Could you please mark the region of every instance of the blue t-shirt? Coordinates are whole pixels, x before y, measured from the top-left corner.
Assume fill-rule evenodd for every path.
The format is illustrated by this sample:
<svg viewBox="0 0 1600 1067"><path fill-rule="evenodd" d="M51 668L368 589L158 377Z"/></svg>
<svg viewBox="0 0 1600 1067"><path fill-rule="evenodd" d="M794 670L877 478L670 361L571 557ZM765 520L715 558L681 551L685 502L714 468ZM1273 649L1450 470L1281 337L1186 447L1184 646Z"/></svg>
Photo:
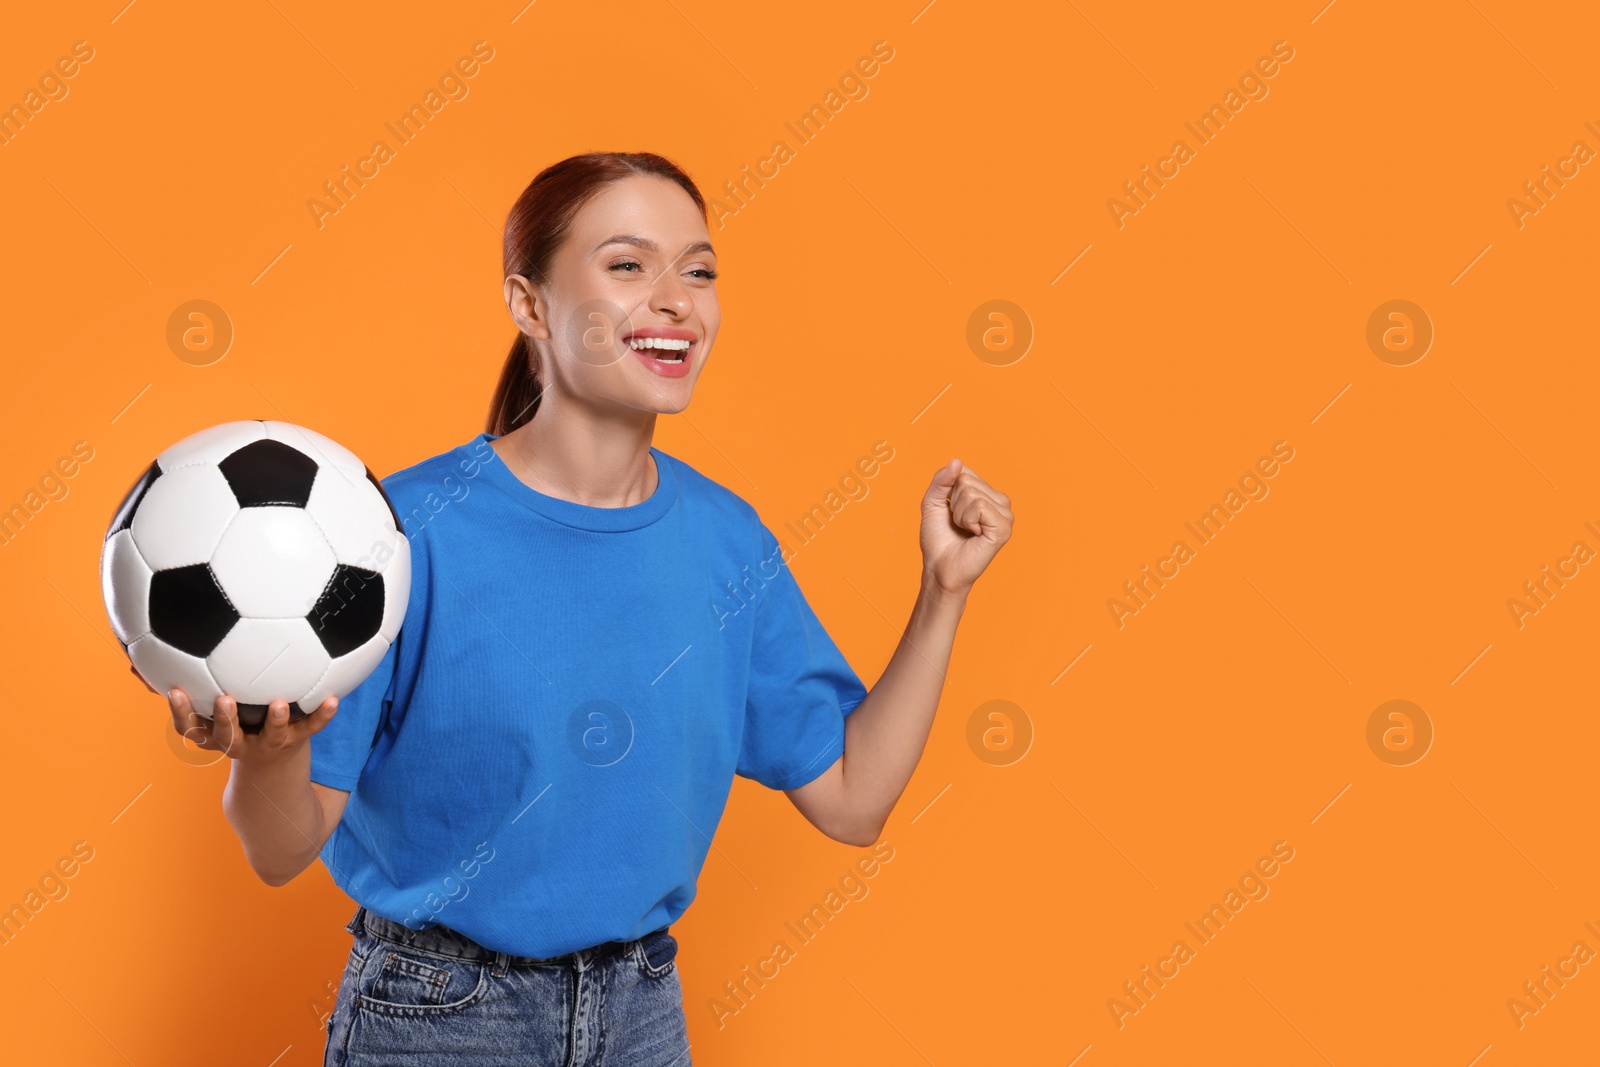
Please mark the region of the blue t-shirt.
<svg viewBox="0 0 1600 1067"><path fill-rule="evenodd" d="M590 507L540 493L516 478L483 436L383 480L411 543L411 595L400 635L373 674L343 699L333 720L311 739L311 780L351 792L344 816L320 853L335 882L369 911L417 929L440 922L495 950L543 959L609 941L629 941L677 920L690 903L736 773L778 790L799 787L827 770L843 753L844 718L868 692L807 604L771 533L747 501L652 446L659 484L648 500L621 508Z"/></svg>

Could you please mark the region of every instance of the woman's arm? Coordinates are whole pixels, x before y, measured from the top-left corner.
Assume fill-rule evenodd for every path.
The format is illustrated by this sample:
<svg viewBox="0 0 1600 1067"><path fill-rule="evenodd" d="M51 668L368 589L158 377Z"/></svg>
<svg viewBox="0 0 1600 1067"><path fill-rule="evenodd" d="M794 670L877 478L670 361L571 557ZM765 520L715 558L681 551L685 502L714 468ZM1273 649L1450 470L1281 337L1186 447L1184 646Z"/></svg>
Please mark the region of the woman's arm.
<svg viewBox="0 0 1600 1067"><path fill-rule="evenodd" d="M806 818L830 837L841 842L864 847L874 843L917 766L931 730L966 595L944 592L925 575L911 618L891 660L864 700L845 719L845 754L817 779L785 793Z"/></svg>
<svg viewBox="0 0 1600 1067"><path fill-rule="evenodd" d="M236 701L225 695L215 700L211 719L197 714L184 690L174 689L167 695L175 730L202 749L220 751L232 758L231 772L223 797L223 812L240 839L247 861L263 881L276 887L287 883L312 863L342 817L350 793L310 781L310 736L321 730L337 711L337 699L330 697L313 714L290 724L286 701L273 701L261 732L249 735L238 725Z"/></svg>
<svg viewBox="0 0 1600 1067"><path fill-rule="evenodd" d="M863 701L845 719L845 754L817 779L785 793L807 819L834 840L863 847L876 841L920 760L940 698L956 632L971 586L1011 535L1014 522L1009 499L955 460L937 473L922 502L921 542L924 562L920 591L908 624L886 669Z"/></svg>
<svg viewBox="0 0 1600 1067"><path fill-rule="evenodd" d="M223 811L242 843L247 860L262 881L273 886L283 886L312 864L341 818L350 793L309 781L310 745L305 743L290 757L280 762L261 765L235 761L223 798Z"/></svg>

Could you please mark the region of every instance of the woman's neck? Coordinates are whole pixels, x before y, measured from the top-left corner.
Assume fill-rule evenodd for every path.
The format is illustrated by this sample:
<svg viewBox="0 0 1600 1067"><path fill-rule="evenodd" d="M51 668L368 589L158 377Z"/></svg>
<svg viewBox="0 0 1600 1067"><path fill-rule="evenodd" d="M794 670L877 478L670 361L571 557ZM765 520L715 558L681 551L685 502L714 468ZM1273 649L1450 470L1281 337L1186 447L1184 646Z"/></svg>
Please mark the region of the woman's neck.
<svg viewBox="0 0 1600 1067"><path fill-rule="evenodd" d="M533 420L492 442L492 446L516 478L543 494L586 506L610 508L640 504L654 494L659 478L650 450L656 414L635 426L564 419L541 403Z"/></svg>

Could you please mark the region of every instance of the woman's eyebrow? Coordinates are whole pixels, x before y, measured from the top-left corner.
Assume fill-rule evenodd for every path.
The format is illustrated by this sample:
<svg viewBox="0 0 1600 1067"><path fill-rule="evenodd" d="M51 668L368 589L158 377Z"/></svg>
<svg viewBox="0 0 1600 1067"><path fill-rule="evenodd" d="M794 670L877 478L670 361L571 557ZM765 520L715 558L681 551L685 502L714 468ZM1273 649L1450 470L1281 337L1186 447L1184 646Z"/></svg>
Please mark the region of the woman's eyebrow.
<svg viewBox="0 0 1600 1067"><path fill-rule="evenodd" d="M598 251L610 244L627 244L636 246L650 252L660 251L657 243L651 239L634 235L618 234L609 238L596 247L594 251ZM704 251L716 254L713 247L709 241L701 241L686 247L680 254L679 258L697 252Z"/></svg>

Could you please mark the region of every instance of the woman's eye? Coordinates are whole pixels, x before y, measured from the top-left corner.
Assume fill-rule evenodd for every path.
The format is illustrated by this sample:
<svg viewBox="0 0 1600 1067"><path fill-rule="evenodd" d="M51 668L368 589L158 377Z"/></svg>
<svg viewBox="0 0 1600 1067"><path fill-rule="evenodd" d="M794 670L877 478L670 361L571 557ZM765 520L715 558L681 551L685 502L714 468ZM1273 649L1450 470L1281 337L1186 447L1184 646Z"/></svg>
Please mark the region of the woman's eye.
<svg viewBox="0 0 1600 1067"><path fill-rule="evenodd" d="M636 272L627 268L638 268L639 272L643 270L642 264L635 261L623 261L610 265L609 271ZM697 276L704 280L713 281L720 277L718 272L708 268L699 268L689 272L693 276Z"/></svg>

